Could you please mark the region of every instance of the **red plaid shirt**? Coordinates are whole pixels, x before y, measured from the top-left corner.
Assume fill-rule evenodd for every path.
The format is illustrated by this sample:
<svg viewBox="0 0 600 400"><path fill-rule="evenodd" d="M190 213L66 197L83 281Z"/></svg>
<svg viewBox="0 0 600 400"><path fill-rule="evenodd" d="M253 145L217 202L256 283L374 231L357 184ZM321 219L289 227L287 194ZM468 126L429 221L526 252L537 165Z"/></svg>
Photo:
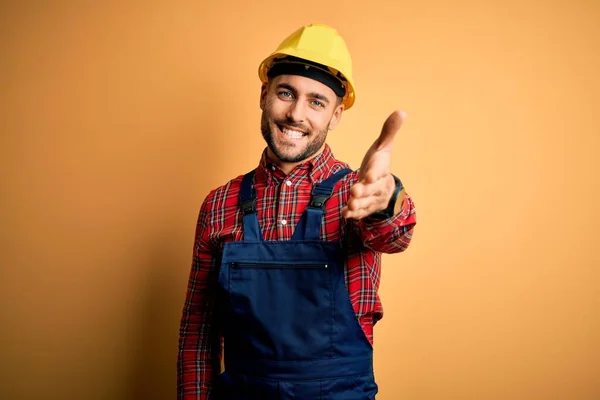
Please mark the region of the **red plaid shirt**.
<svg viewBox="0 0 600 400"><path fill-rule="evenodd" d="M212 323L219 255L225 242L242 240L242 221L238 206L238 198L242 175L210 192L202 204L197 224L192 264L181 322L178 361L178 398L186 400L207 400L214 380L221 371L222 340ZM346 203L350 187L358 180L358 173L354 170L339 182L333 195L327 203L321 233L322 240L331 241L345 240L347 244L346 283L351 301L358 319L369 341L373 344L373 326L383 315L382 305L377 293L380 279L381 253L396 253L404 250L408 247L416 220L414 205L410 196L406 195L401 212L389 219L376 221L358 220L344 220L340 214L341 207ZM287 240L291 238L297 223L309 201L312 186L349 165L335 159L330 148L326 144L324 151L313 159L297 167L287 176L267 158L265 149L255 174L255 182L259 224L265 240Z"/></svg>

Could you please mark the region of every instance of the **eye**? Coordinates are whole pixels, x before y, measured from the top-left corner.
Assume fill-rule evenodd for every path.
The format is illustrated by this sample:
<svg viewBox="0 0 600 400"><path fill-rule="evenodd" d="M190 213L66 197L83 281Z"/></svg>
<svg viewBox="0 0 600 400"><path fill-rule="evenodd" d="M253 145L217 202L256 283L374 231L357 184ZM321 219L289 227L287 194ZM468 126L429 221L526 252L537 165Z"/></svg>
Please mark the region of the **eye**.
<svg viewBox="0 0 600 400"><path fill-rule="evenodd" d="M325 107L325 104L322 102L317 100L313 100L311 103L312 105L316 107L323 108Z"/></svg>
<svg viewBox="0 0 600 400"><path fill-rule="evenodd" d="M279 96L288 98L292 98L293 96L293 94L291 92L287 91L281 91L277 94L279 94Z"/></svg>

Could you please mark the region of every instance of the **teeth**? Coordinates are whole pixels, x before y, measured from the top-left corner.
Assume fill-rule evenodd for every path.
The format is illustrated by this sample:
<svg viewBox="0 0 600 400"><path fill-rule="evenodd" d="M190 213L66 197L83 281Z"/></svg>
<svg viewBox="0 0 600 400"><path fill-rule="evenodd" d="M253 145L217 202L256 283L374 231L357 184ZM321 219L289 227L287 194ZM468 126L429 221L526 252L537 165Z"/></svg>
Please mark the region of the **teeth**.
<svg viewBox="0 0 600 400"><path fill-rule="evenodd" d="M291 138L296 139L303 137L303 134L304 133L293 130L287 128L283 128L282 132L287 136Z"/></svg>

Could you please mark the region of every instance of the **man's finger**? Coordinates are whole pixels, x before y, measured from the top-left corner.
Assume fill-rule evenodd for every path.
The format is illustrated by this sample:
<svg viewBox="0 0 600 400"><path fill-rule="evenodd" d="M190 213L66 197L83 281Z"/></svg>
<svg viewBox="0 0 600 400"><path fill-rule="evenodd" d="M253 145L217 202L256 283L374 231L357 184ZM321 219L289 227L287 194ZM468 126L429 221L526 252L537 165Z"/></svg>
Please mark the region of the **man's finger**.
<svg viewBox="0 0 600 400"><path fill-rule="evenodd" d="M377 140L377 148L379 149L391 146L394 138L397 133L402 125L406 117L406 113L400 110L396 110L387 118L384 124L380 135Z"/></svg>
<svg viewBox="0 0 600 400"><path fill-rule="evenodd" d="M360 198L378 195L385 190L385 180L380 179L372 183L365 183L359 182L352 186L350 190L350 196L354 198Z"/></svg>
<svg viewBox="0 0 600 400"><path fill-rule="evenodd" d="M360 219L365 217L371 214L375 209L375 203L367 203L367 206L353 210L347 207L347 206L342 209L342 217L349 219Z"/></svg>
<svg viewBox="0 0 600 400"><path fill-rule="evenodd" d="M360 169L359 176L359 181L363 183L374 183L387 176L390 174L390 170L389 165L383 165L385 164L389 164L389 157L386 155L381 153L376 155L370 159L363 160L363 164Z"/></svg>
<svg viewBox="0 0 600 400"><path fill-rule="evenodd" d="M348 204L348 209L351 211L370 210L374 209L379 205L383 203L380 198L375 196L371 196L371 197L359 199L351 199Z"/></svg>
<svg viewBox="0 0 600 400"><path fill-rule="evenodd" d="M351 213L356 213L361 211L361 210L369 212L373 211L380 208L382 209L386 206L387 202L385 198L383 197L381 192L370 196L366 196L361 198L350 197L347 202L343 209Z"/></svg>
<svg viewBox="0 0 600 400"><path fill-rule="evenodd" d="M369 184L375 183L376 182L382 177L386 175L385 171L381 171L381 174L377 174L373 169L369 169L364 175L364 181Z"/></svg>

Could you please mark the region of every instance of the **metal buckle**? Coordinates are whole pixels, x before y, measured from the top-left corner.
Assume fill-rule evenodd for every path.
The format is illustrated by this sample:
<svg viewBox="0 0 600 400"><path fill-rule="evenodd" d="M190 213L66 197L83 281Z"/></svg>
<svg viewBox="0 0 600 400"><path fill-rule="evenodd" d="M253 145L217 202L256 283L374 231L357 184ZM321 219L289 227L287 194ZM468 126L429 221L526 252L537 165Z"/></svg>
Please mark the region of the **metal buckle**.
<svg viewBox="0 0 600 400"><path fill-rule="evenodd" d="M256 199L252 199L243 203L241 206L243 214L246 215L256 212Z"/></svg>

